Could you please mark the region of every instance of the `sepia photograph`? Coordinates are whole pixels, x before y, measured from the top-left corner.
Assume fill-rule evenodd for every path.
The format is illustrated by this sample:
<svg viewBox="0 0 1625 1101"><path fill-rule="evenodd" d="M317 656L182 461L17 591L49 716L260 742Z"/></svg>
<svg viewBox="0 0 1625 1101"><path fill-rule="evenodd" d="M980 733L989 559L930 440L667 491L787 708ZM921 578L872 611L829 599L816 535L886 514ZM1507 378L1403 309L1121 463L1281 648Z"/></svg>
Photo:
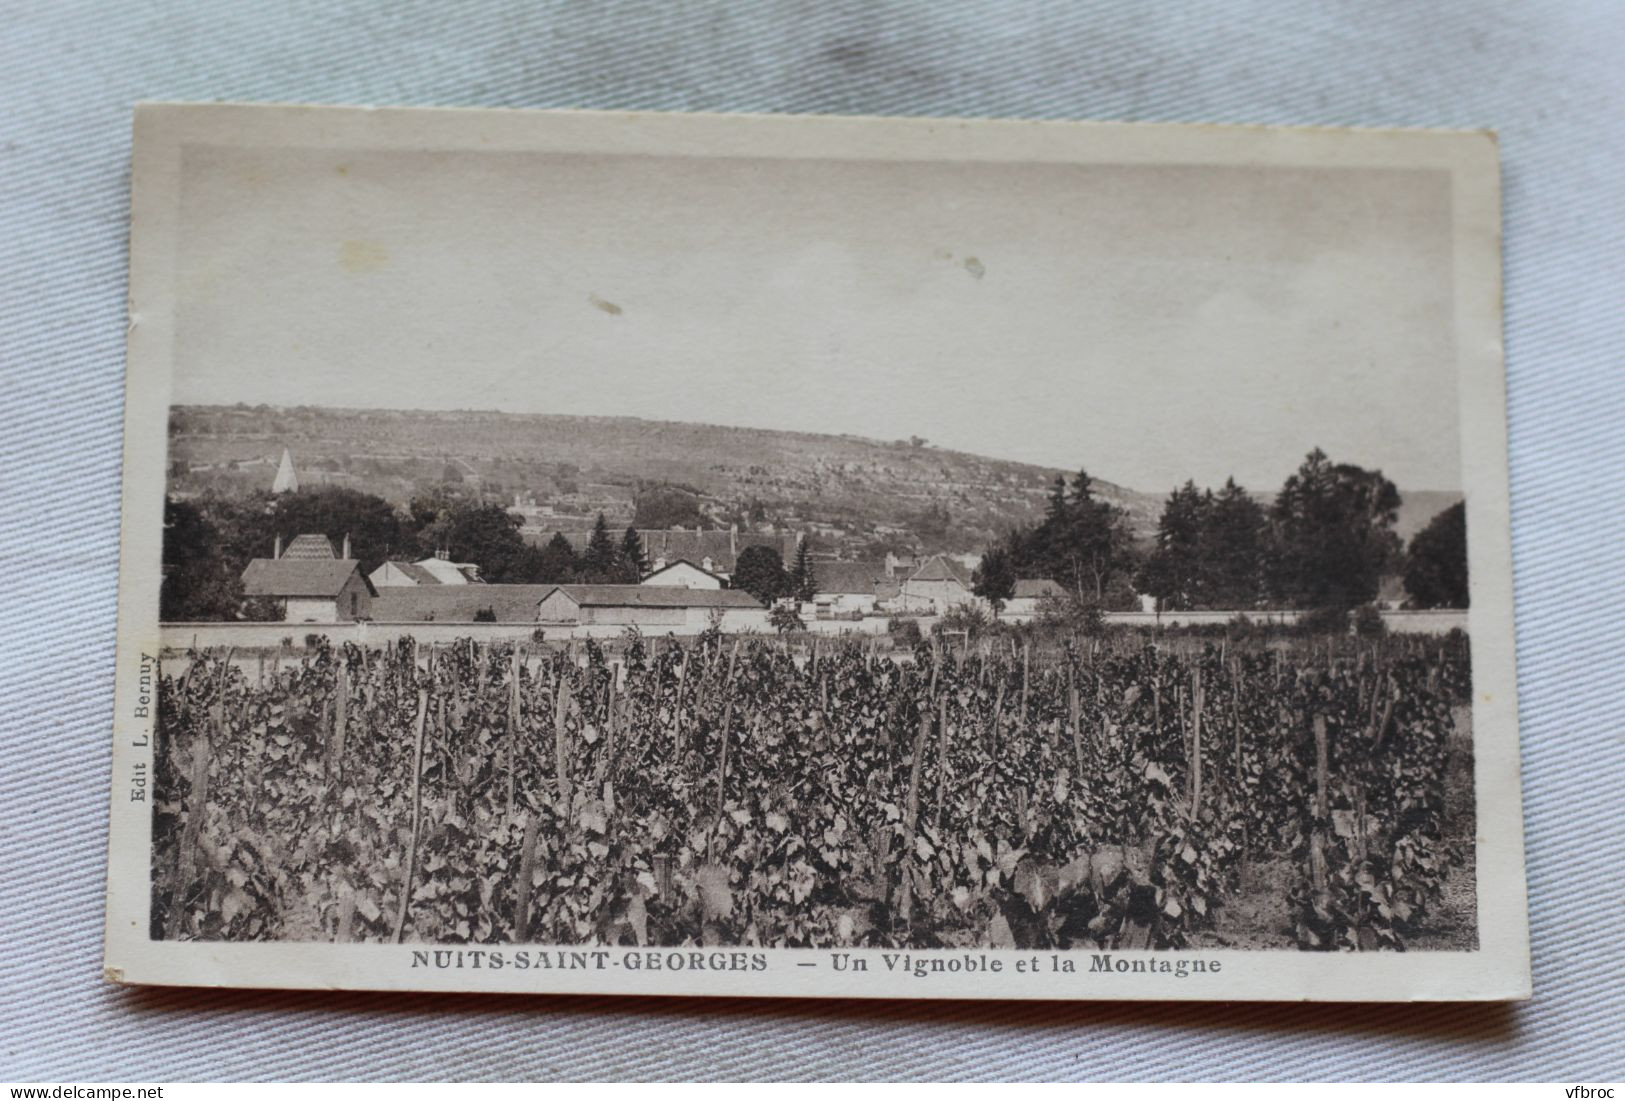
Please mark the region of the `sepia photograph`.
<svg viewBox="0 0 1625 1101"><path fill-rule="evenodd" d="M499 112L155 106L137 112L124 552L108 943L110 975L135 982L957 997L1506 998L1527 994L1498 300L1495 143L1484 134Z"/></svg>

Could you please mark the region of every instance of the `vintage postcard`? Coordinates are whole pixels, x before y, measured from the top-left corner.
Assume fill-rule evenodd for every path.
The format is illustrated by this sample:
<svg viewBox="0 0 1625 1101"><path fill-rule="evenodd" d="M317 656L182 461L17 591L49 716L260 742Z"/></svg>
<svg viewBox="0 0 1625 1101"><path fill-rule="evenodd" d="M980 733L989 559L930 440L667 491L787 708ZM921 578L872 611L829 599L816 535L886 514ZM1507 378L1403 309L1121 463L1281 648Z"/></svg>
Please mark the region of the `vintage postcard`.
<svg viewBox="0 0 1625 1101"><path fill-rule="evenodd" d="M135 111L125 475L106 948L107 976L122 983L469 991L1039 999L1493 1000L1528 996L1500 304L1497 147L1487 133L551 112L150 105Z"/></svg>

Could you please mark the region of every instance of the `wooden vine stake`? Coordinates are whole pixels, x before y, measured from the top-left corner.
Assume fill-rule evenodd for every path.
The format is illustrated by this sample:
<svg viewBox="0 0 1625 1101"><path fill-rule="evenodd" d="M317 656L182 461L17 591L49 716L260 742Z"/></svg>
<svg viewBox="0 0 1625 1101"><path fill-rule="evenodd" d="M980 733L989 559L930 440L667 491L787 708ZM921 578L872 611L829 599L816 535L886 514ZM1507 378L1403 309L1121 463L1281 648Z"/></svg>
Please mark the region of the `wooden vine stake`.
<svg viewBox="0 0 1625 1101"><path fill-rule="evenodd" d="M404 870L399 908L393 935L393 943L401 943L414 884L421 819L421 780L425 729L430 691L425 687L419 689L415 724L411 802L412 810L408 852Z"/></svg>
<svg viewBox="0 0 1625 1101"><path fill-rule="evenodd" d="M726 704L719 733L721 742L718 767L715 825L708 844L707 863L714 863L716 846L721 831L725 805L725 798L731 730L731 721L734 702L730 691Z"/></svg>
<svg viewBox="0 0 1625 1101"><path fill-rule="evenodd" d="M1192 674L1191 780L1191 806L1193 818L1199 815L1203 791L1201 726L1204 701L1204 695L1200 665L1195 665Z"/></svg>
<svg viewBox="0 0 1625 1101"><path fill-rule="evenodd" d="M1328 758L1329 754L1327 724L1324 714L1316 713L1313 717L1313 726L1316 755L1316 782L1315 823L1311 836L1310 852L1311 876L1314 889L1319 893L1327 888L1327 870L1325 852L1326 842L1324 824L1329 814L1328 775Z"/></svg>
<svg viewBox="0 0 1625 1101"><path fill-rule="evenodd" d="M1153 707L1153 735L1150 743L1160 751L1162 744L1161 667L1159 662L1155 668L1152 681Z"/></svg>
<svg viewBox="0 0 1625 1101"><path fill-rule="evenodd" d="M904 822L904 853L900 862L901 878L897 913L901 916L905 927L909 924L912 905L913 864L919 806L919 791L923 756L930 732L931 714L928 706L921 711L919 727L912 748L910 775Z"/></svg>
<svg viewBox="0 0 1625 1101"><path fill-rule="evenodd" d="M608 775L613 778L614 757L616 730L616 697L617 679L615 668L611 666L606 692L605 713L605 737L604 744L595 773L596 778L601 779Z"/></svg>
<svg viewBox="0 0 1625 1101"><path fill-rule="evenodd" d="M1234 746L1234 787L1236 801L1240 802L1244 789L1242 725L1239 710L1239 699L1241 688L1240 661L1238 657L1229 668L1230 676L1230 699ZM1242 860L1246 860L1250 851L1250 839L1246 816L1243 814L1241 827L1242 839Z"/></svg>
<svg viewBox="0 0 1625 1101"><path fill-rule="evenodd" d="M506 733L506 818L511 821L514 813L515 797L515 777L517 765L516 742L519 736L520 718L520 678L523 659L520 646L516 644L511 654L510 665L509 690L507 696Z"/></svg>
<svg viewBox="0 0 1625 1101"><path fill-rule="evenodd" d="M1030 656L1030 642L1023 642L1022 649L1022 674L1020 708L1020 726L1025 727L1028 721L1029 676Z"/></svg>
<svg viewBox="0 0 1625 1101"><path fill-rule="evenodd" d="M1080 721L1080 709L1079 694L1075 682L1073 666L1069 656L1067 664L1067 683L1070 724L1076 766L1080 780L1084 774L1084 757Z"/></svg>
<svg viewBox="0 0 1625 1101"><path fill-rule="evenodd" d="M528 814L522 845L519 875L516 886L513 942L524 943L528 937L536 851L541 814L533 808Z"/></svg>
<svg viewBox="0 0 1625 1101"><path fill-rule="evenodd" d="M938 770L933 820L935 829L940 833L945 793L945 784L949 768L948 745L949 732L948 719L948 695L945 691L939 703Z"/></svg>
<svg viewBox="0 0 1625 1101"><path fill-rule="evenodd" d="M680 665L677 682L673 716L673 749L680 763L683 749L682 728L684 694L687 677L690 651L685 647Z"/></svg>
<svg viewBox="0 0 1625 1101"><path fill-rule="evenodd" d="M555 773L561 804L561 816L567 826L573 820L572 807L572 788L569 770L569 757L570 749L567 725L567 711L570 689L566 665L561 663L554 703L554 739Z"/></svg>
<svg viewBox="0 0 1625 1101"><path fill-rule="evenodd" d="M989 727L988 752L990 759L996 757L999 746L1006 689L1006 680L1001 667L1000 675L997 685L991 722Z"/></svg>
<svg viewBox="0 0 1625 1101"><path fill-rule="evenodd" d="M348 673L348 664L341 655L338 665L333 698L333 727L330 748L331 757L328 772L333 779L342 780L347 735L349 682Z"/></svg>

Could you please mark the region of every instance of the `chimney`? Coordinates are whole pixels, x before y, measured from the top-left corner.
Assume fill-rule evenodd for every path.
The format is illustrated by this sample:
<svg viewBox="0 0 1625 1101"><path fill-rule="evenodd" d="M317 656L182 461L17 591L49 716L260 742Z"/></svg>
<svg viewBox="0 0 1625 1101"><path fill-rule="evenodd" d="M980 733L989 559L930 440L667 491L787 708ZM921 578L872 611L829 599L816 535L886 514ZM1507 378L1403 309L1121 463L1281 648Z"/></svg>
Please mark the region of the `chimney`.
<svg viewBox="0 0 1625 1101"><path fill-rule="evenodd" d="M274 560L282 558L282 539L279 533L275 537L273 555Z"/></svg>
<svg viewBox="0 0 1625 1101"><path fill-rule="evenodd" d="M351 560L351 541L349 533L347 532L343 535L341 559L346 560Z"/></svg>

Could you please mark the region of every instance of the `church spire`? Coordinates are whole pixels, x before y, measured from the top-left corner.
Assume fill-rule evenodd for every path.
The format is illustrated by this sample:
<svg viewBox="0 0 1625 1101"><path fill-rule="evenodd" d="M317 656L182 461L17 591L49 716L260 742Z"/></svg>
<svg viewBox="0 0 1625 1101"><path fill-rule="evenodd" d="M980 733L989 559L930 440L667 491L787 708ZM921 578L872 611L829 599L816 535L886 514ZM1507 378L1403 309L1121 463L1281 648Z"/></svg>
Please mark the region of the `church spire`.
<svg viewBox="0 0 1625 1101"><path fill-rule="evenodd" d="M280 462L272 488L272 493L277 494L288 492L297 492L299 488L298 478L293 463L289 449L285 447Z"/></svg>

